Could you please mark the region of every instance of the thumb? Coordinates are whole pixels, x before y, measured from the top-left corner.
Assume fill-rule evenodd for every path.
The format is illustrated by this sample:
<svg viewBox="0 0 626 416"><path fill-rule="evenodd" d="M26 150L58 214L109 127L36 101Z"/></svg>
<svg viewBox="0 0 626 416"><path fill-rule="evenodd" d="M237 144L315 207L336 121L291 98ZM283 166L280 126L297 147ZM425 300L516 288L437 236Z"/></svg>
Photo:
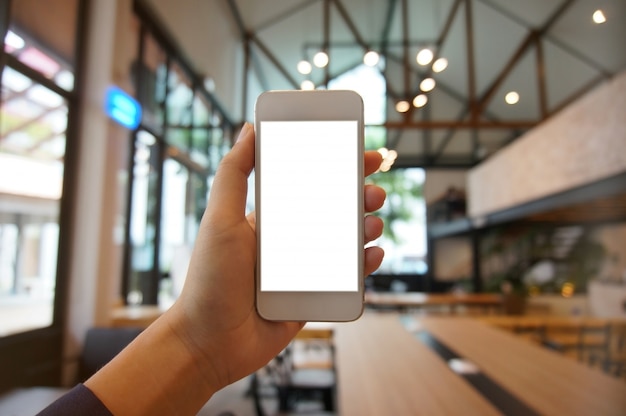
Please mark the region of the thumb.
<svg viewBox="0 0 626 416"><path fill-rule="evenodd" d="M249 123L245 123L234 146L222 160L219 166L210 192L207 210L209 215L219 215L221 220L231 219L236 220L244 218L248 185L247 180L254 166L255 160L255 136L253 126Z"/></svg>

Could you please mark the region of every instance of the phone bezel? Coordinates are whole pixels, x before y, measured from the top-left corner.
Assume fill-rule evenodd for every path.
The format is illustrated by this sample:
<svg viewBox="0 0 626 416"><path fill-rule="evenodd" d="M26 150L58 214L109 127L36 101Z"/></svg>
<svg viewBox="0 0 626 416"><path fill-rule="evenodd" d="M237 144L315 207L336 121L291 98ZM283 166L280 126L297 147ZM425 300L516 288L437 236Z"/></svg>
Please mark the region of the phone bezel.
<svg viewBox="0 0 626 416"><path fill-rule="evenodd" d="M358 245L358 290L353 292L277 292L260 290L260 272L262 259L260 255L261 243L263 207L259 205L259 189L263 174L263 168L260 164L260 144L256 145L255 177L257 229L256 309L264 319L279 321L351 321L356 319L363 313L364 284L363 269L363 221L358 222L358 235L354 242ZM355 120L358 124L357 150L358 154L357 184L360 190L359 195L363 195L364 179L363 163L364 139L363 101L356 92L343 90L317 90L315 91L268 91L258 97L255 107L255 129L257 133L257 144L263 140L261 126L262 121L335 121ZM363 219L364 213L363 198L358 198L355 214Z"/></svg>

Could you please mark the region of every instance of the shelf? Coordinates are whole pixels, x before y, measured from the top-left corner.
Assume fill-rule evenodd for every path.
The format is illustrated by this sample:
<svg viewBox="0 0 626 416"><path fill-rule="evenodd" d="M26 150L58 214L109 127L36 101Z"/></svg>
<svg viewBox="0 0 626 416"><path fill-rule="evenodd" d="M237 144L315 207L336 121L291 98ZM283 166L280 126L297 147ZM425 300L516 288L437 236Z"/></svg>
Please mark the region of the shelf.
<svg viewBox="0 0 626 416"><path fill-rule="evenodd" d="M434 223L428 224L428 233L430 238L440 238L466 234L474 230L478 230L510 222L521 221L569 224L579 223L619 221L626 221L626 171L622 173L568 190L554 194L499 211L474 218L463 218L443 223Z"/></svg>

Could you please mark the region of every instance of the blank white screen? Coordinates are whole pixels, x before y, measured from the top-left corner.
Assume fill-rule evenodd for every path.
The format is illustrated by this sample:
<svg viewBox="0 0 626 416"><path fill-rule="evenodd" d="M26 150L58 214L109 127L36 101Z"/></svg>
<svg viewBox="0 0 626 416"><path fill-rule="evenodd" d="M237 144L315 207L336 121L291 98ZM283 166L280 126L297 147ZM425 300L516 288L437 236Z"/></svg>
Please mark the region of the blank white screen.
<svg viewBox="0 0 626 416"><path fill-rule="evenodd" d="M359 235L358 222L364 220L358 214L358 198L362 198L358 188L358 121L309 121L269 122L260 122L260 157L259 192L260 214L259 222L260 238L261 291L335 291L340 292L357 291L359 279L358 272Z"/></svg>

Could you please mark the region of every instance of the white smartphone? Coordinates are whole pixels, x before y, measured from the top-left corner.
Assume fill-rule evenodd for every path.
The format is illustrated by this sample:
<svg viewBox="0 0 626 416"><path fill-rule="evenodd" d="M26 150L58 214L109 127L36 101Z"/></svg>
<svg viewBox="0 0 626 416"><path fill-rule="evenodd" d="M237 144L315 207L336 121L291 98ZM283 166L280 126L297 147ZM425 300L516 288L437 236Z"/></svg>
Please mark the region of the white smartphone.
<svg viewBox="0 0 626 416"><path fill-rule="evenodd" d="M364 293L363 260L364 177L363 164L364 141L363 104L361 97L353 91L320 90L316 91L270 91L258 96L255 109L256 149L255 172L257 249L256 306L259 314L265 319L284 321L349 321L357 319L362 314Z"/></svg>

